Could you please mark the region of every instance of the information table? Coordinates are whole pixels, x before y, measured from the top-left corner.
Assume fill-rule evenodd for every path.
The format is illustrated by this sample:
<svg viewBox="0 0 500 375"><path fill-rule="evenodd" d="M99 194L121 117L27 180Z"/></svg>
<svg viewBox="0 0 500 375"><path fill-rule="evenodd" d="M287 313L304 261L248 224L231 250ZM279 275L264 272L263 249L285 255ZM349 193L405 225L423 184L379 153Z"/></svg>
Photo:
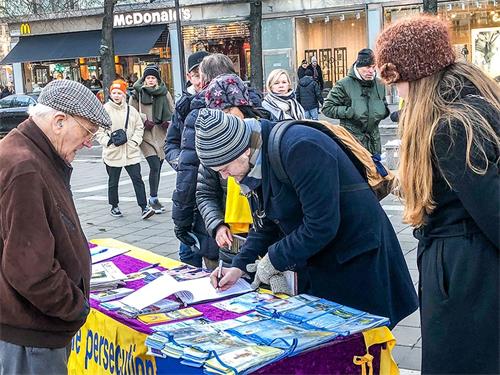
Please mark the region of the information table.
<svg viewBox="0 0 500 375"><path fill-rule="evenodd" d="M98 303L91 299L91 311L85 324L72 340L72 348L68 366L68 374L74 375L89 374L115 374L119 375L160 374L203 374L203 369L186 366L176 359L170 358L161 358L147 355L147 348L144 343L147 337L152 331L151 327L133 319L128 319L100 307ZM337 339L319 348L291 357L261 368L256 374L378 374L395 374L399 372L390 352L395 345L395 340L387 327L380 327L361 333ZM182 264L178 261L173 260L113 239L99 239L91 242L103 246L129 249L129 252L111 259L124 273L131 273L152 263L157 263L166 268L173 268ZM240 314L219 310L209 303L193 305L196 309L202 312L204 317L214 321L237 318ZM143 283L143 281L132 281L127 286L132 288L139 287L133 283Z"/></svg>

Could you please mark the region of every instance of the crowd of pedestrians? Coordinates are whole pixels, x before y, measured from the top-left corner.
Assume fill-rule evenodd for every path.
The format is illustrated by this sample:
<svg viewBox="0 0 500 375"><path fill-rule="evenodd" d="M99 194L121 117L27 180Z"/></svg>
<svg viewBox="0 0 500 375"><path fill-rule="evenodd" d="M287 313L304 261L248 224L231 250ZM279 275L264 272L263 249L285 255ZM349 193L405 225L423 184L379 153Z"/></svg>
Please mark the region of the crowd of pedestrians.
<svg viewBox="0 0 500 375"><path fill-rule="evenodd" d="M499 223L500 95L498 85L472 64L457 61L447 25L436 17L418 16L392 23L377 37L375 50L361 49L347 76L337 82L323 100L324 78L316 57L301 62L295 88L288 71L276 68L267 77L264 96L239 78L228 56L200 51L188 57L187 87L175 105L157 66L149 66L133 84L132 94L127 102L127 83L119 79L110 86L110 100L103 106L87 87L69 80L52 81L44 87L30 117L0 142L0 351L0 375L15 373L65 373L70 339L84 323L89 310L90 255L72 199L70 187L71 163L79 149L90 146L94 137L103 147L103 160L108 176L108 201L111 215L120 217L118 182L123 167L131 178L142 220L165 211L158 196L161 168L165 159L177 173L171 213L181 261L212 270L212 284L225 291L241 277L252 276L254 286L267 283L274 292L288 292L284 271L297 271L299 291L390 318L390 329L420 307L422 330L422 372L426 374L499 373ZM371 163L379 176L387 172L379 162L381 150L379 123L390 114L385 98L385 84L395 84L403 103L397 113L401 137L401 157L398 178L390 188L404 201L404 220L414 227L418 245L419 284L417 297L395 232L360 162ZM357 159L350 148L318 121L320 110L325 116L341 120L339 126L368 157L368 161ZM149 165L149 198L141 176L141 154ZM234 246L236 237L245 239L241 246ZM218 259L225 261L219 270Z"/></svg>

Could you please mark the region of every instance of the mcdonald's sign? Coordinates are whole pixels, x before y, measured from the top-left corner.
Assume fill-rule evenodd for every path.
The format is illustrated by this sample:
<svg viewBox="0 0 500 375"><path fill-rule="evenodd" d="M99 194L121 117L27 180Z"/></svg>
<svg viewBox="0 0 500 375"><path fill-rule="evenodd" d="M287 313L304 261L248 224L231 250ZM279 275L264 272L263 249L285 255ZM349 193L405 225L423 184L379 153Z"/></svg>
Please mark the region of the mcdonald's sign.
<svg viewBox="0 0 500 375"><path fill-rule="evenodd" d="M29 24L27 23L22 23L20 27L20 34L23 35L30 35L31 33L31 28Z"/></svg>

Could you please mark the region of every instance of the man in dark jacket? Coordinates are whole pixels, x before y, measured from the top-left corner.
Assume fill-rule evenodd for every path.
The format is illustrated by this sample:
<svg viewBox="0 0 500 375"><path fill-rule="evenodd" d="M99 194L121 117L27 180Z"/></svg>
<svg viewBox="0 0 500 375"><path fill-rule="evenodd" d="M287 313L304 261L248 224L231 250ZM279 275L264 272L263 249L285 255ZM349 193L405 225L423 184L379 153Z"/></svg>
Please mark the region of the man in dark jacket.
<svg viewBox="0 0 500 375"><path fill-rule="evenodd" d="M188 61L188 71L186 75L189 85L179 100L177 101L171 124L168 129L164 148L166 160L174 170L178 170L179 157L181 150L181 138L184 127L184 122L191 109L191 103L196 94L202 90L202 83L199 71L199 66L202 61L209 53L205 51L198 51L189 56ZM180 241L179 254L179 259L183 262L194 266L201 267L202 263L202 257L193 251L190 246Z"/></svg>
<svg viewBox="0 0 500 375"><path fill-rule="evenodd" d="M319 112L319 106L323 104L323 98L320 90L319 85L312 77L313 73L310 69L306 69L305 74L300 80L296 90L296 97L297 101L301 104L304 109L306 119L318 120Z"/></svg>
<svg viewBox="0 0 500 375"><path fill-rule="evenodd" d="M304 125L293 125L282 135L279 152L283 167L291 183L287 184L280 181L271 167L268 151L270 134L273 124L265 120L241 119L218 110L202 109L196 121L196 149L202 164L218 172L225 178L232 176L240 183L242 191L249 196L254 218L254 226L240 252L233 261L231 268L223 268L219 285L223 291L233 285L259 256L263 257L257 267L256 278L266 283L286 270L293 270L310 277L307 290L310 294L390 318L392 327L417 309L417 297L398 240L390 222L374 194L349 158L333 140L324 133ZM212 273L212 282L216 283L216 273ZM358 189L349 188L356 185Z"/></svg>
<svg viewBox="0 0 500 375"><path fill-rule="evenodd" d="M323 75L321 67L318 63L316 56L311 57L311 62L307 68L308 69L310 69L313 73L313 78L319 85L321 91L323 90L324 86L324 82Z"/></svg>
<svg viewBox="0 0 500 375"><path fill-rule="evenodd" d="M303 61L302 59L301 65L298 69L297 71L297 75L299 80L303 77L304 77L306 71L308 66L307 60L305 58Z"/></svg>
<svg viewBox="0 0 500 375"><path fill-rule="evenodd" d="M380 134L378 126L381 120L389 116L390 112L387 106L385 86L376 76L374 56L371 49L362 49L359 53L356 61L345 78L339 80L329 93L322 110L323 114L332 118L340 119L340 124L350 131L361 143L365 148L373 154L381 154L381 146Z"/></svg>
<svg viewBox="0 0 500 375"><path fill-rule="evenodd" d="M30 109L30 117L7 135L0 143L0 266L0 374L67 374L67 362L72 338L84 323L89 312L89 294L91 271L91 260L87 241L83 233L73 201L70 188L71 164L77 151L84 147L89 147L99 126L106 128L111 127L111 120L96 96L80 83L68 80L58 80L47 84L40 94L37 106Z"/></svg>

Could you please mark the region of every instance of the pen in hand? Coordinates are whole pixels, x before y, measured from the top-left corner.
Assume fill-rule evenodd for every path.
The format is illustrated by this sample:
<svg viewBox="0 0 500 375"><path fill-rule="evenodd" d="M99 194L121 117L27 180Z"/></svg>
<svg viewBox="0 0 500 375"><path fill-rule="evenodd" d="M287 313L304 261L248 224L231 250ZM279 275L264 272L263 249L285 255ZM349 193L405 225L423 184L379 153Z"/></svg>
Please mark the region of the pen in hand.
<svg viewBox="0 0 500 375"><path fill-rule="evenodd" d="M218 272L217 277L217 285L216 289L219 290L220 288L220 287L219 283L222 277L223 260L219 260Z"/></svg>

